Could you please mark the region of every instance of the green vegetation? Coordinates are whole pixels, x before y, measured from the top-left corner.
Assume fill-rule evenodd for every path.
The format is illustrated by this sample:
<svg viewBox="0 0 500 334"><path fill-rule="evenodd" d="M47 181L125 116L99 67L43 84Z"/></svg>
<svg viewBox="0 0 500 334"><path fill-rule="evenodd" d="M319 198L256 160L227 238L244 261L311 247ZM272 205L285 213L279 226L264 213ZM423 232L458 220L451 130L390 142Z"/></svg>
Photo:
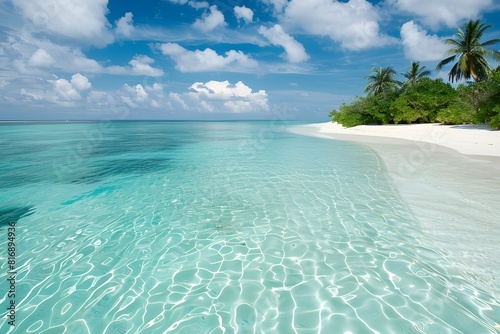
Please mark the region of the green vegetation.
<svg viewBox="0 0 500 334"><path fill-rule="evenodd" d="M406 78L405 84L412 85L416 84L421 79L430 75L431 74L429 70L425 70L426 66L420 66L420 62L411 62L411 66L410 70L404 73L400 73Z"/></svg>
<svg viewBox="0 0 500 334"><path fill-rule="evenodd" d="M396 100L391 103L391 112L393 117L394 123L423 123L436 122L438 112L443 109L448 108L456 97L456 93L450 84L446 84L440 79L433 80L429 78L423 78L417 83L408 87L402 92Z"/></svg>
<svg viewBox="0 0 500 334"><path fill-rule="evenodd" d="M438 63L436 69L439 70L445 65L454 61L458 56L458 60L449 73L449 78L452 82L463 78L468 80L472 77L475 82L483 80L487 77L487 72L490 68L486 56L500 60L500 52L488 49L486 47L494 44L500 42L500 39L494 39L481 43L481 39L484 31L492 27L491 25L483 25L480 20L474 21L470 20L465 27L465 32L458 27L457 39L447 38L443 42L451 47L445 54L451 56Z"/></svg>
<svg viewBox="0 0 500 334"><path fill-rule="evenodd" d="M480 40L485 30L492 26L482 24L479 20L467 22L464 30L458 28L457 39L447 39L443 42L453 47L446 53L451 56L443 60L438 64L437 69L441 69L444 65L453 62L458 56L458 60L449 73L449 80L471 79L475 80L458 85L456 89L441 79L429 79L430 72L418 62L412 62L409 71L402 73L406 80L403 84L395 79L396 73L391 67L377 68L373 67L370 74L364 78L369 81L364 91L368 93L366 97L356 97L352 103L340 106L339 110L333 110L329 115L333 121L349 127L365 124L378 124L419 123L438 122L446 124L483 124L487 123L493 128L500 129L500 66L494 70L490 69L486 55L500 61L500 52L484 48L500 41L496 39L481 43Z"/></svg>
<svg viewBox="0 0 500 334"><path fill-rule="evenodd" d="M369 82L365 88L365 92L375 95L385 92L389 90L393 90L401 86L401 82L393 79L394 76L396 76L396 72L391 67L381 68L378 69L374 67L371 70L372 74L365 77Z"/></svg>

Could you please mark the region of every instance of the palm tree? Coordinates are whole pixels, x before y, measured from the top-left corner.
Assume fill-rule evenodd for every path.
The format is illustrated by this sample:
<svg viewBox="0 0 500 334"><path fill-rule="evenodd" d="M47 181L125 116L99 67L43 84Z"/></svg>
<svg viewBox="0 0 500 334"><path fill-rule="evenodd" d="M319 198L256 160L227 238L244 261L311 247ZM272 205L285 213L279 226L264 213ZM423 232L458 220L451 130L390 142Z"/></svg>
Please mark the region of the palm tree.
<svg viewBox="0 0 500 334"><path fill-rule="evenodd" d="M494 44L500 42L500 39L494 39L481 43L481 39L485 31L493 26L481 24L480 20L474 21L470 20L465 26L465 31L458 27L457 39L447 38L443 42L452 47L444 54L450 57L444 59L437 65L436 70L440 70L445 65L453 61L458 57L458 59L450 71L448 76L450 81L473 78L476 82L485 78L490 67L486 57L490 56L496 60L500 60L500 51L488 49L486 47Z"/></svg>
<svg viewBox="0 0 500 334"><path fill-rule="evenodd" d="M365 77L369 82L365 88L365 92L372 93L376 95L385 91L395 89L401 86L401 82L398 81L392 78L396 76L396 72L390 67L380 68L372 67L371 72L374 73Z"/></svg>
<svg viewBox="0 0 500 334"><path fill-rule="evenodd" d="M414 85L415 84L421 79L430 75L431 72L429 70L425 70L426 66L420 66L420 62L411 62L411 66L410 70L404 73L400 73L406 78L406 82L410 85Z"/></svg>

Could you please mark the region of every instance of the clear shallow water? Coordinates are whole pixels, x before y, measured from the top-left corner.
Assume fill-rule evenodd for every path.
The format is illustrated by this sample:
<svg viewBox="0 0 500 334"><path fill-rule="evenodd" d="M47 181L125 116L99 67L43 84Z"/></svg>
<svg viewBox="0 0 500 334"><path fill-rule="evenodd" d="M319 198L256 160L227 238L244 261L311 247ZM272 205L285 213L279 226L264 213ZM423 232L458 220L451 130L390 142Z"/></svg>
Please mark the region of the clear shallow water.
<svg viewBox="0 0 500 334"><path fill-rule="evenodd" d="M279 124L267 122L124 122L108 124L92 123L0 126L0 204L0 224L17 219L17 280L18 304L16 333L350 333L495 333L500 322L500 307L492 295L478 287L450 263L426 238L416 218L401 200L383 166L371 150L354 143L332 141L274 131L283 128ZM0 319L0 333L11 330L4 318ZM0 240L0 255L5 259L6 239ZM1 273L7 273L6 262L1 261ZM9 300L2 292L2 308Z"/></svg>

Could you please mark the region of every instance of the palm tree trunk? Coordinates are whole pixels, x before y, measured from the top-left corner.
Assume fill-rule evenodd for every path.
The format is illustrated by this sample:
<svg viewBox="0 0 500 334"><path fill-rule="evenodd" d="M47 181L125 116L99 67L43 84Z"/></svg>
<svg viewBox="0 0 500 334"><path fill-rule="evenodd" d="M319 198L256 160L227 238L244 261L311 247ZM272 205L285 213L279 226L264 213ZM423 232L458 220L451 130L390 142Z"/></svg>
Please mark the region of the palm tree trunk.
<svg viewBox="0 0 500 334"><path fill-rule="evenodd" d="M478 82L478 77L475 72L471 69L471 75L475 82Z"/></svg>

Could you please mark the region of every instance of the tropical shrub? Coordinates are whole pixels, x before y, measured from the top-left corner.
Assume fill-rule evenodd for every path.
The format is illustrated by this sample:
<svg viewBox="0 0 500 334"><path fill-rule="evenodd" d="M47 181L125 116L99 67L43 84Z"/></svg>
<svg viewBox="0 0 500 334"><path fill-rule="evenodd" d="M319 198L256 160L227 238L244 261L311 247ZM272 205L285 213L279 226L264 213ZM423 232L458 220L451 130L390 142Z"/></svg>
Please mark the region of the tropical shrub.
<svg viewBox="0 0 500 334"><path fill-rule="evenodd" d="M498 105L493 109L496 114L489 120L489 126L494 129L500 129L500 105Z"/></svg>
<svg viewBox="0 0 500 334"><path fill-rule="evenodd" d="M391 105L392 101L397 98L398 92L396 91L388 91L374 95L369 95L365 97L358 97L350 104L344 104L337 110L332 111L329 116L334 118L331 121L339 123L346 127L351 127L366 124L387 124L392 123L392 117L390 113Z"/></svg>
<svg viewBox="0 0 500 334"><path fill-rule="evenodd" d="M451 103L449 107L439 112L438 120L446 124L469 124L467 123L481 124L490 123L493 119L492 127L496 128L499 126L493 126L500 109L500 69L499 68L490 72L486 80L478 82L471 82L459 85L456 90L457 92L455 100Z"/></svg>
<svg viewBox="0 0 500 334"><path fill-rule="evenodd" d="M455 99L456 93L450 84L444 83L442 79L437 79L433 80L429 78L421 78L416 84L406 87L405 91L391 104L391 108L394 123L423 123L436 122L436 117L439 111L449 106L451 102Z"/></svg>

